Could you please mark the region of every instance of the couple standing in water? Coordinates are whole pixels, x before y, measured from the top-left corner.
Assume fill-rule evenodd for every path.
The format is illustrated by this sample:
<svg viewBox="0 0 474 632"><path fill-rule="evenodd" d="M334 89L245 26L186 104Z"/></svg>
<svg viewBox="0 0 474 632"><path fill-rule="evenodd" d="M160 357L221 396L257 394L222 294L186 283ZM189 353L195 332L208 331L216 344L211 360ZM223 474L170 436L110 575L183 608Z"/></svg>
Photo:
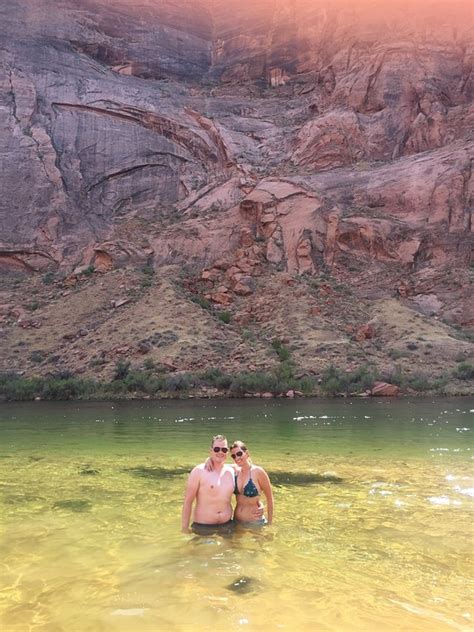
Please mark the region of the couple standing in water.
<svg viewBox="0 0 474 632"><path fill-rule="evenodd" d="M222 435L217 435L212 439L209 458L194 468L188 478L182 512L182 532L189 532L189 525L194 502L195 504L191 530L199 535L222 534L230 533L235 523L249 526L271 524L273 517L273 498L270 480L264 469L251 463L248 449L242 441L235 441L230 448L230 454L234 462L233 466L225 463L229 449L226 437ZM237 503L233 514L231 499L235 492ZM267 503L265 519L265 509L261 499L262 492Z"/></svg>

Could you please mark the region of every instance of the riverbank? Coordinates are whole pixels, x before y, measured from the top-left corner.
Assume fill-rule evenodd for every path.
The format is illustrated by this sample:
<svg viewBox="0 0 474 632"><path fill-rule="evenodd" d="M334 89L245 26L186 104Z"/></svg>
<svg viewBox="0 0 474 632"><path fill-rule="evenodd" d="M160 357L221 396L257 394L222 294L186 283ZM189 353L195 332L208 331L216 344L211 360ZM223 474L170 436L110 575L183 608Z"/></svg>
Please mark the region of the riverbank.
<svg viewBox="0 0 474 632"><path fill-rule="evenodd" d="M68 372L38 376L27 377L12 373L0 374L0 401L63 400L164 399L213 398L233 397L290 398L312 396L338 397L355 396L367 397L374 396L433 395L474 395L474 366L467 362L459 363L455 369L434 380L425 373L405 374L399 367L390 373L382 373L374 366L364 364L354 370L341 370L332 365L323 371L319 377L295 375L295 367L283 361L276 371L227 373L215 367L201 372L183 372L163 373L160 367L150 365L142 370L132 369L130 363L118 362L111 381L102 381L73 375Z"/></svg>

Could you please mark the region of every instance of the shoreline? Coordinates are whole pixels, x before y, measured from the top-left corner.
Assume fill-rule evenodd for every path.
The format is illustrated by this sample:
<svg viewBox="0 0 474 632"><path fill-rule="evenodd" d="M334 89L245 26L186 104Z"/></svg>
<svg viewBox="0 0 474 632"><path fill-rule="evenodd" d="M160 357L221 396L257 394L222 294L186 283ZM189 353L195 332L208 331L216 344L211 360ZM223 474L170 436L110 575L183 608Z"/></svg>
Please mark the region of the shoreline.
<svg viewBox="0 0 474 632"><path fill-rule="evenodd" d="M411 390L402 391L395 395L381 395L357 392L332 394L317 392L300 393L289 397L284 393L262 393L258 392L252 393L233 394L228 391L219 391L215 393L204 392L200 390L176 393L168 392L153 395L136 392L118 393L93 393L78 395L51 396L36 394L29 396L10 397L0 391L0 404L9 403L32 402L95 402L99 403L121 401L141 401L148 402L197 400L201 401L224 400L261 400L266 401L281 400L288 401L313 399L330 400L347 399L384 400L403 400L409 398L421 399L434 397L441 400L453 397L460 397L465 398L474 397L474 389L468 390L454 390L447 389L443 391L430 390L420 391Z"/></svg>
<svg viewBox="0 0 474 632"><path fill-rule="evenodd" d="M285 367L274 371L227 373L215 367L200 372L180 371L163 373L152 367L145 370L132 369L129 363L118 363L114 373L108 381L79 376L68 371L39 375L27 376L12 372L0 372L0 401L68 401L169 400L241 398L252 399L296 399L310 397L347 398L442 396L474 396L474 366L469 363L461 363L455 370L438 377L425 373L405 373L399 368L390 372L379 371L374 365L365 363L352 370L338 368L332 365L318 375L310 374L296 375L296 367L288 363Z"/></svg>

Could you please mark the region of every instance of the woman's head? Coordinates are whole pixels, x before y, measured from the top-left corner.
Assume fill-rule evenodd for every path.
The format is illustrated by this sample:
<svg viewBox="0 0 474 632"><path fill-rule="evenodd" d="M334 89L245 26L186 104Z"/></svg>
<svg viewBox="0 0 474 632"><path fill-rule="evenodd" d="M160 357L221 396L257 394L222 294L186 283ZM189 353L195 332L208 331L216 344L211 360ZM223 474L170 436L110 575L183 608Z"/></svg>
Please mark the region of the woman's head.
<svg viewBox="0 0 474 632"><path fill-rule="evenodd" d="M237 440L232 443L230 447L230 453L232 458L237 464L241 464L248 460L250 461L248 448L244 442Z"/></svg>

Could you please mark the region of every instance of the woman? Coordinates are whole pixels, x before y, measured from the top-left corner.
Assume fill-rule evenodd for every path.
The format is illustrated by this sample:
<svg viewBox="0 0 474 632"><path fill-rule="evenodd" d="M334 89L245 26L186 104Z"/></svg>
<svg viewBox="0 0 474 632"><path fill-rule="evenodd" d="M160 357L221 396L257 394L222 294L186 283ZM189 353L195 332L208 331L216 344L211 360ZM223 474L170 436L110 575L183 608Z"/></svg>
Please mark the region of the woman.
<svg viewBox="0 0 474 632"><path fill-rule="evenodd" d="M264 469L252 463L248 449L243 441L234 441L230 448L230 454L235 463L235 486L234 491L236 496L237 502L234 512L234 521L238 524L244 524L250 526L267 524L271 524L273 519L273 497L271 484L268 476ZM264 494L267 502L266 518L262 516L260 519L255 520L255 515L256 509L264 508L261 499L262 492Z"/></svg>

